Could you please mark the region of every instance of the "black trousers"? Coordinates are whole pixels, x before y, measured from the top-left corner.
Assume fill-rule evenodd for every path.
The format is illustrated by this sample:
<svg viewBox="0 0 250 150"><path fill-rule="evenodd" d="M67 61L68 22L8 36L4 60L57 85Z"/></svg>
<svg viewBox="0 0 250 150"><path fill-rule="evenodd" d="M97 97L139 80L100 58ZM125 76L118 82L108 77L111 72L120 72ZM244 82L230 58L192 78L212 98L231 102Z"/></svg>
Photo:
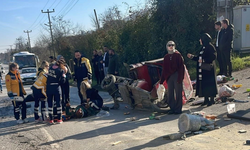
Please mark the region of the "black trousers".
<svg viewBox="0 0 250 150"><path fill-rule="evenodd" d="M12 101L12 103L14 107L14 115L16 120L19 120L20 118L20 108L21 106L22 120L26 118L26 102L24 98L24 101L20 102L14 101Z"/></svg>
<svg viewBox="0 0 250 150"><path fill-rule="evenodd" d="M94 69L95 77L97 81L97 84L100 84L101 83L100 74L100 73L98 69Z"/></svg>
<svg viewBox="0 0 250 150"><path fill-rule="evenodd" d="M41 98L45 98L45 97L42 93L41 89L32 88L34 89L32 89L33 91L34 98L35 102L34 109L34 114L35 120L39 119L39 115L38 114L39 110L39 106L40 100ZM42 120L45 120L46 112L46 103L45 101L41 101L41 108Z"/></svg>
<svg viewBox="0 0 250 150"><path fill-rule="evenodd" d="M222 50L221 50L217 47L216 46L217 54L217 60L219 64L219 69L220 69L219 73L220 75L224 74L225 71L223 70L225 65L224 66L225 60L224 62L223 55Z"/></svg>
<svg viewBox="0 0 250 150"><path fill-rule="evenodd" d="M168 102L171 110L176 113L181 113L182 111L182 95L183 87L182 83L177 83L178 75L177 71L176 73L172 74L169 78L167 82L168 88Z"/></svg>
<svg viewBox="0 0 250 150"><path fill-rule="evenodd" d="M224 75L225 75L228 76L226 75L232 76L232 67L231 56L231 52L233 51L229 50L224 50L222 54L223 59L224 63L223 65Z"/></svg>
<svg viewBox="0 0 250 150"><path fill-rule="evenodd" d="M61 85L62 99L62 111L65 111L66 109L66 104L70 102L69 93L70 92L69 81L67 78L65 83Z"/></svg>
<svg viewBox="0 0 250 150"><path fill-rule="evenodd" d="M100 77L100 83L101 83L105 76L104 73L104 71L102 70L99 71Z"/></svg>
<svg viewBox="0 0 250 150"><path fill-rule="evenodd" d="M57 118L55 118L61 120L62 118L61 114L62 112L60 97L60 95L59 91L60 90L56 91L52 94L53 93L47 93L48 110L49 114L50 120L54 120L53 109L54 102L56 102L56 108Z"/></svg>

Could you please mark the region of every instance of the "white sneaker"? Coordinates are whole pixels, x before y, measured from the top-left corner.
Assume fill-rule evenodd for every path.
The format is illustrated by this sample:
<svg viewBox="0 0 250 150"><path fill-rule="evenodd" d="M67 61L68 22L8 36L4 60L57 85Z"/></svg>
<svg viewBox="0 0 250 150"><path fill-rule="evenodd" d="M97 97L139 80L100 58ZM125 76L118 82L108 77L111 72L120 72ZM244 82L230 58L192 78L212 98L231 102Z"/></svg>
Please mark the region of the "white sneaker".
<svg viewBox="0 0 250 150"><path fill-rule="evenodd" d="M24 120L23 118L23 123L28 123L29 121L26 117Z"/></svg>
<svg viewBox="0 0 250 150"><path fill-rule="evenodd" d="M17 124L23 124L25 122L23 120L19 119L18 121L17 119Z"/></svg>

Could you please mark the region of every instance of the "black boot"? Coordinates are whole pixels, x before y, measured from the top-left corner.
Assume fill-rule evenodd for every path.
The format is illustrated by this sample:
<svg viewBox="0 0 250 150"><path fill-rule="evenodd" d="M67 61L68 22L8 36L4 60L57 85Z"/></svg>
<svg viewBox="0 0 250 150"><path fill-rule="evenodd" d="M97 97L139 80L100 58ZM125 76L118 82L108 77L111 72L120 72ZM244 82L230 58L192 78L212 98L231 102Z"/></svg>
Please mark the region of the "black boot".
<svg viewBox="0 0 250 150"><path fill-rule="evenodd" d="M211 97L210 100L212 104L216 104L215 103L214 97Z"/></svg>
<svg viewBox="0 0 250 150"><path fill-rule="evenodd" d="M203 106L204 106L208 104L209 102L209 101L208 97L205 97L204 102L200 105Z"/></svg>
<svg viewBox="0 0 250 150"><path fill-rule="evenodd" d="M211 97L209 101L208 99L207 107L211 106L212 104L213 106L214 99L212 103L212 99Z"/></svg>

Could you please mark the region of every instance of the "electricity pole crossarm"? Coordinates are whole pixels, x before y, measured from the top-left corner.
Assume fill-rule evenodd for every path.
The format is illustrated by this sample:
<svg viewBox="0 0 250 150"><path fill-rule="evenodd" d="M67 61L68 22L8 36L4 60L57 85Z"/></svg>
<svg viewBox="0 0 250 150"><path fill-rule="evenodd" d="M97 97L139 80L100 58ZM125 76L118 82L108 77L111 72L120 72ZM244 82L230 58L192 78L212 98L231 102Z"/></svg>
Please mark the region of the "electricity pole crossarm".
<svg viewBox="0 0 250 150"><path fill-rule="evenodd" d="M52 26L51 28L52 24L51 26L50 13L51 13L55 12L53 8L53 11L50 11L48 8L46 12L43 12L45 11L41 10L42 13L47 13L48 15L49 25L48 25L50 28L51 39L52 43L52 47L54 55L55 58L55 54L54 43L53 45L54 41L53 39Z"/></svg>
<svg viewBox="0 0 250 150"><path fill-rule="evenodd" d="M30 52L31 52L31 45L30 40L29 33L33 31L32 30L28 31L29 30L25 31L24 29L24 33L27 33L28 39L28 44Z"/></svg>

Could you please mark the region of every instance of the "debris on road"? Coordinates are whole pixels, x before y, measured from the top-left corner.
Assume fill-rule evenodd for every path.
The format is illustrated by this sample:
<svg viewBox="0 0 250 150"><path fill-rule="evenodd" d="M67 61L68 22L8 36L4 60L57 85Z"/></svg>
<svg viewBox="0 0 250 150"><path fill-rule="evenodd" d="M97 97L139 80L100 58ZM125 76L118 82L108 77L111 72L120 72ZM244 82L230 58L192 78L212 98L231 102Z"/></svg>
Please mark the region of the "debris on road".
<svg viewBox="0 0 250 150"><path fill-rule="evenodd" d="M115 142L111 145L114 146L118 144L122 142L120 141L116 141L118 142Z"/></svg>
<svg viewBox="0 0 250 150"><path fill-rule="evenodd" d="M155 119L155 114L153 112L150 117L149 115L149 119L151 120Z"/></svg>
<svg viewBox="0 0 250 150"><path fill-rule="evenodd" d="M246 145L250 145L250 140L246 140Z"/></svg>
<svg viewBox="0 0 250 150"><path fill-rule="evenodd" d="M248 103L250 101L244 100L234 100L234 102L243 103Z"/></svg>
<svg viewBox="0 0 250 150"><path fill-rule="evenodd" d="M130 121L136 121L136 117L132 117L131 119L130 117Z"/></svg>
<svg viewBox="0 0 250 150"><path fill-rule="evenodd" d="M206 115L205 118L209 119L214 120L217 118L217 115Z"/></svg>
<svg viewBox="0 0 250 150"><path fill-rule="evenodd" d="M224 118L224 121L231 121L233 119L229 118Z"/></svg>
<svg viewBox="0 0 250 150"><path fill-rule="evenodd" d="M205 101L203 100L199 100L192 102L191 105L192 106L198 105L203 103Z"/></svg>
<svg viewBox="0 0 250 150"><path fill-rule="evenodd" d="M232 87L233 89L237 89L243 86L241 85L243 84L233 84Z"/></svg>
<svg viewBox="0 0 250 150"><path fill-rule="evenodd" d="M194 131L194 135L202 134L204 132L200 131L196 131L195 133Z"/></svg>
<svg viewBox="0 0 250 150"><path fill-rule="evenodd" d="M248 131L244 130L239 130L238 133L246 133Z"/></svg>
<svg viewBox="0 0 250 150"><path fill-rule="evenodd" d="M129 112L125 112L124 115L129 115L131 113Z"/></svg>

